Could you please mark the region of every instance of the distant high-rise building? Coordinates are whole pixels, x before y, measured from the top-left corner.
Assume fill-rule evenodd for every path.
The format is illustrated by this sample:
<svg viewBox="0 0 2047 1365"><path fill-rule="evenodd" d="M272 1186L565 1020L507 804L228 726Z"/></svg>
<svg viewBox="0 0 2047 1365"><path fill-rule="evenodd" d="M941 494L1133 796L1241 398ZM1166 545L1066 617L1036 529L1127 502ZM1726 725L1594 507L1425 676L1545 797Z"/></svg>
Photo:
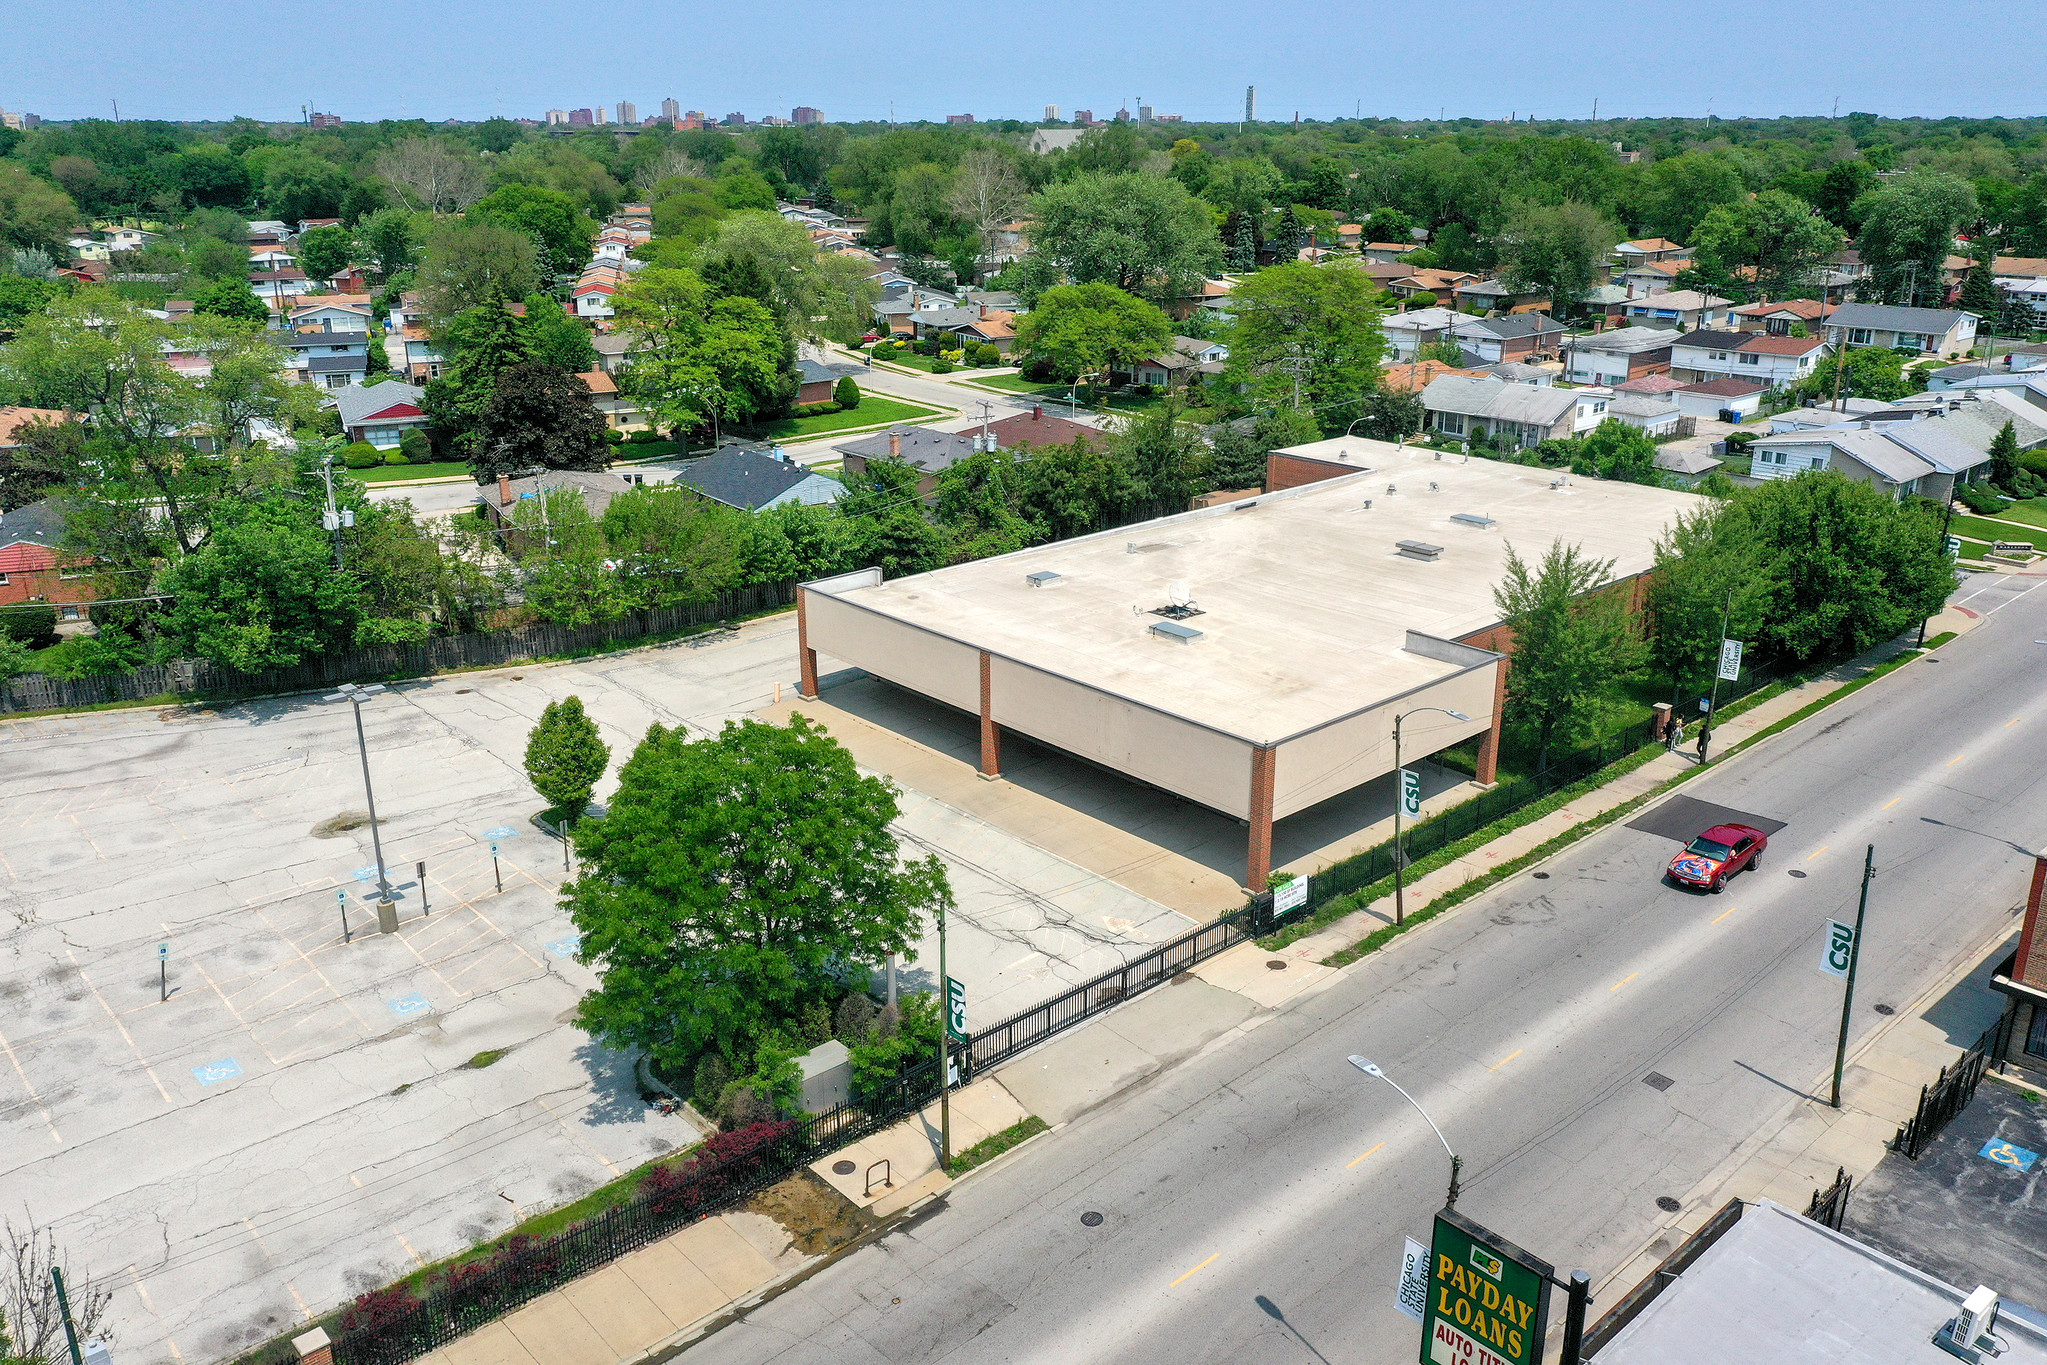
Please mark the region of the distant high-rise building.
<svg viewBox="0 0 2047 1365"><path fill-rule="evenodd" d="M579 108L569 111L567 122L573 126L590 126L593 122L593 112L588 108Z"/></svg>
<svg viewBox="0 0 2047 1365"><path fill-rule="evenodd" d="M1094 119L1091 110L1079 109L1074 112L1072 121L1075 125L1085 127L1094 124Z"/></svg>
<svg viewBox="0 0 2047 1365"><path fill-rule="evenodd" d="M1044 109L1043 122L1058 122L1060 118L1060 107L1055 104L1047 104Z"/></svg>
<svg viewBox="0 0 2047 1365"><path fill-rule="evenodd" d="M1184 121L1182 115L1177 113L1170 113L1157 116L1157 121L1162 122L1175 123Z"/></svg>
<svg viewBox="0 0 2047 1365"><path fill-rule="evenodd" d="M566 126L569 122L569 115L566 111L559 109L551 109L546 112L545 121L548 126Z"/></svg>
<svg viewBox="0 0 2047 1365"><path fill-rule="evenodd" d="M1256 122L1256 101L1255 86L1247 86L1244 107L1244 122Z"/></svg>
<svg viewBox="0 0 2047 1365"><path fill-rule="evenodd" d="M622 100L616 104L616 118L618 123L625 126L631 126L638 122L636 106L634 102Z"/></svg>
<svg viewBox="0 0 2047 1365"><path fill-rule="evenodd" d="M701 130L707 125L707 117L704 111L691 110L684 113L680 126L683 130Z"/></svg>
<svg viewBox="0 0 2047 1365"><path fill-rule="evenodd" d="M606 125L609 121L609 112L602 105L592 108L592 125Z"/></svg>
<svg viewBox="0 0 2047 1365"><path fill-rule="evenodd" d="M947 116L946 120L948 124L956 125L971 124L975 122L973 114L955 114Z"/></svg>
<svg viewBox="0 0 2047 1365"><path fill-rule="evenodd" d="M40 116L30 113L0 110L0 128L20 131L39 127L43 121Z"/></svg>
<svg viewBox="0 0 2047 1365"><path fill-rule="evenodd" d="M792 109L791 120L795 125L805 125L820 124L824 121L822 112L815 108L807 106L799 106Z"/></svg>
<svg viewBox="0 0 2047 1365"><path fill-rule="evenodd" d="M724 126L737 127L744 127L747 123L746 116L741 112L732 112L727 114L722 121Z"/></svg>
<svg viewBox="0 0 2047 1365"><path fill-rule="evenodd" d="M1137 112L1137 117L1140 124L1150 124L1153 120L1152 106L1140 102Z"/></svg>
<svg viewBox="0 0 2047 1365"><path fill-rule="evenodd" d="M1130 112L1127 107L1119 109L1114 117L1114 121L1125 123L1129 122L1131 117Z"/></svg>
<svg viewBox="0 0 2047 1365"><path fill-rule="evenodd" d="M673 98L667 98L662 101L660 117L667 121L673 121L681 117L682 112L679 102Z"/></svg>
<svg viewBox="0 0 2047 1365"><path fill-rule="evenodd" d="M308 124L312 129L324 129L341 127L343 120L339 115L316 111L309 111Z"/></svg>

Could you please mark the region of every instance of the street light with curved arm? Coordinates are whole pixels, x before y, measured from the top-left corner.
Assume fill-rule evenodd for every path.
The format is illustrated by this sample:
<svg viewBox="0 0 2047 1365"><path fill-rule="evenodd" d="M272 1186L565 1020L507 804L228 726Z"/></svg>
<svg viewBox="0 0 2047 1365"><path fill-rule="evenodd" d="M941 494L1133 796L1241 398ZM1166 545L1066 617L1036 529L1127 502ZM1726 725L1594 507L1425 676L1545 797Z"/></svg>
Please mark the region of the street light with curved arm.
<svg viewBox="0 0 2047 1365"><path fill-rule="evenodd" d="M1393 859L1396 896L1396 925L1404 924L1404 881L1402 861L1400 820L1404 803L1403 770L1401 758L1401 726L1403 721L1412 715L1430 711L1440 712L1460 722L1472 719L1467 714L1449 708L1429 706L1417 708L1395 715L1393 724L1396 788L1396 803L1394 817Z"/></svg>
<svg viewBox="0 0 2047 1365"><path fill-rule="evenodd" d="M1451 1160L1451 1172L1446 1201L1446 1206L1454 1208L1459 1192L1461 1169L1461 1157L1452 1149L1445 1136L1418 1102L1387 1075L1378 1065L1363 1057L1353 1054L1348 1057L1349 1063L1367 1075L1391 1085L1424 1119L1438 1138Z"/></svg>

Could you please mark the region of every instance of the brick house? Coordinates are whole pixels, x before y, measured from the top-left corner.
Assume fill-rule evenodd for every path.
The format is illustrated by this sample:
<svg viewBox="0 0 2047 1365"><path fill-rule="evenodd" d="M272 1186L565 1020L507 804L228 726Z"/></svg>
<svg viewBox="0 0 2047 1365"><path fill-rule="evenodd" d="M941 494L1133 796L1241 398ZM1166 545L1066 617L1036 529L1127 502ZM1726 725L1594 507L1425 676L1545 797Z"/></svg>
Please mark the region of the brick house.
<svg viewBox="0 0 2047 1365"><path fill-rule="evenodd" d="M85 620L94 594L88 576L91 560L61 549L65 525L64 514L52 500L43 500L0 515L0 607L31 603L46 603L56 610L60 624Z"/></svg>

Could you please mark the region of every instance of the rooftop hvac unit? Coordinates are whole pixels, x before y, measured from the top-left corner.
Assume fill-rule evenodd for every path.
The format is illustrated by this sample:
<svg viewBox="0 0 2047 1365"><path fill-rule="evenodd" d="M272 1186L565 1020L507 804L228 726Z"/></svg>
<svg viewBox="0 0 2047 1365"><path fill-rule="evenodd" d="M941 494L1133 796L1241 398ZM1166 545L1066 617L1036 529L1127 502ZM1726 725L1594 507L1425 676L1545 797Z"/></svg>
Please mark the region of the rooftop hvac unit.
<svg viewBox="0 0 2047 1365"><path fill-rule="evenodd" d="M1987 1286L1978 1285L1966 1298L1958 1315L1947 1322L1932 1338L1932 1343L1948 1353L1966 1361L1979 1362L2003 1353L2006 1345L1996 1335L2000 1297Z"/></svg>

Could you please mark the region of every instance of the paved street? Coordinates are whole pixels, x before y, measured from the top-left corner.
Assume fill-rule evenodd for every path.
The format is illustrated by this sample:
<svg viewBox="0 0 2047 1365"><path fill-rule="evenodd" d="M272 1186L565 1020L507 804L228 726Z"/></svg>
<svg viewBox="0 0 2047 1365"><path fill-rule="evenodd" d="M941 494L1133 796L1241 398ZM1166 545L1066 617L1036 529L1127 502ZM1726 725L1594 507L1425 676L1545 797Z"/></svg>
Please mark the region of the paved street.
<svg viewBox="0 0 2047 1365"><path fill-rule="evenodd" d="M109 1279L123 1365L228 1357L358 1293L465 1247L696 1137L689 1124L639 1103L629 1058L597 1046L567 1020L594 974L574 961L574 928L556 906L561 847L529 822L541 805L520 769L525 737L548 700L580 694L621 763L651 722L713 730L794 690L794 620L785 614L695 648L683 643L584 661L402 683L364 708L386 859L405 883L425 861L429 911L408 887L399 934L380 936L363 897L375 872L350 711L304 695L218 707L128 710L0 723L0 1088L0 1203L55 1226L78 1266ZM921 792L905 791L899 830L911 848L946 860L957 896L949 964L991 1019L1033 1004L1191 926L1193 920ZM908 990L929 986L935 939L905 972ZM168 1001L159 1001L158 945L168 945ZM337 893L347 898L352 941L344 941Z"/></svg>
<svg viewBox="0 0 2047 1365"><path fill-rule="evenodd" d="M1429 925L1286 1011L1087 1111L1040 1113L1069 1124L1003 1168L953 1190L944 1209L833 1266L690 1350L702 1362L1185 1362L1193 1360L1391 1362L1413 1359L1416 1327L1392 1305L1403 1237L1425 1238L1448 1171L1442 1148L1400 1096L1344 1063L1353 1051L1378 1060L1422 1102L1466 1157L1463 1211L1558 1264L1606 1277L1669 1220L1654 1201L1687 1194L1757 1131L1805 1105L1830 1063L1841 990L1815 969L1824 918L1852 918L1865 842L1878 852L1852 1037L1864 1038L1890 1008L1938 1018L1980 1018L1975 1002L1920 998L2010 932L2047 807L2039 756L2047 742L2047 595L2038 579L1977 579L1956 595L1988 619L1929 661L1844 699L1812 722L1683 787L1684 795L1787 821L1761 866L1717 896L1681 892L1658 881L1672 842L1620 824ZM1959 1022L1949 1041L1974 1041Z"/></svg>

